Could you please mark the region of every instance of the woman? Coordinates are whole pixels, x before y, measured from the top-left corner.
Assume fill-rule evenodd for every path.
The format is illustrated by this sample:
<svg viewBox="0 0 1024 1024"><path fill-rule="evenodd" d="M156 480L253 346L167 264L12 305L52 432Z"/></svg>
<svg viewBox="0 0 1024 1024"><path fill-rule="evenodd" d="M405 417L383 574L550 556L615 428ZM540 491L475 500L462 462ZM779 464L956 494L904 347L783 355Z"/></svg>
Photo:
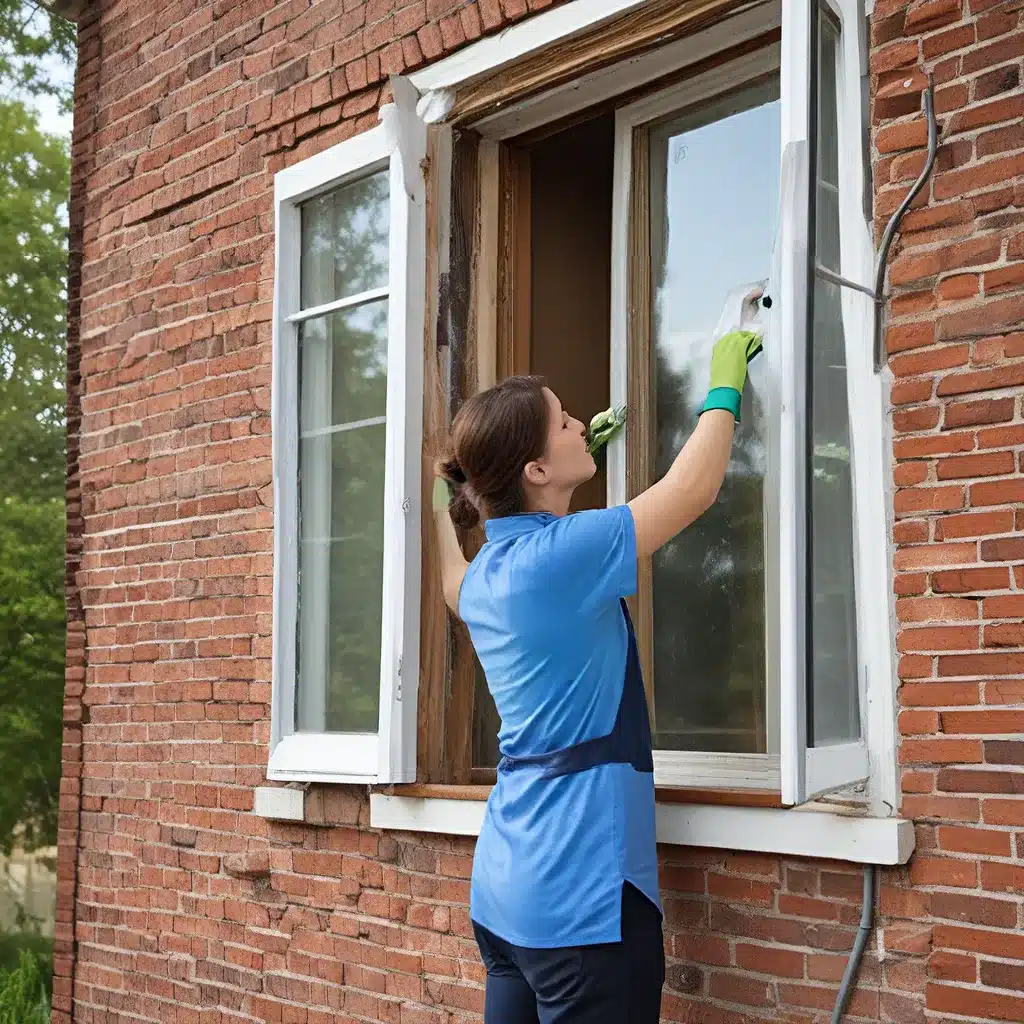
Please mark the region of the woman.
<svg viewBox="0 0 1024 1024"><path fill-rule="evenodd" d="M658 1024L665 966L656 856L653 768L650 726L634 636L624 598L636 591L637 558L650 556L706 510L715 500L726 472L748 361L761 350L758 334L734 331L717 342L712 358L711 388L694 431L664 478L624 506L567 514L574 489L596 473L583 424L563 410L557 397L536 378L512 378L468 400L454 420L452 454L440 465L433 506L441 542L442 581L446 603L466 624L499 713L501 761L474 857L470 913L487 974L485 1024ZM472 527L484 517L487 541L471 563L466 563L453 526Z"/></svg>

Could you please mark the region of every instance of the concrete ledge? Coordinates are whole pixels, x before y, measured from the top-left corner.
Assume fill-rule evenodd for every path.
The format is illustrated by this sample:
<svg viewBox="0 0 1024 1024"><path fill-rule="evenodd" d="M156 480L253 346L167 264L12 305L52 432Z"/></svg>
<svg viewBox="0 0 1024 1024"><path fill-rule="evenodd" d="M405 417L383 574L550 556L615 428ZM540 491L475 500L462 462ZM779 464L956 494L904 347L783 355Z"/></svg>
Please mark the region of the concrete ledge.
<svg viewBox="0 0 1024 1024"><path fill-rule="evenodd" d="M855 817L807 808L783 809L673 804L657 805L657 836L659 843L835 860L862 864L891 865L905 864L913 853L915 842L914 824L906 819ZM486 807L482 801L405 797L373 793L371 797L371 826L378 829L478 836Z"/></svg>

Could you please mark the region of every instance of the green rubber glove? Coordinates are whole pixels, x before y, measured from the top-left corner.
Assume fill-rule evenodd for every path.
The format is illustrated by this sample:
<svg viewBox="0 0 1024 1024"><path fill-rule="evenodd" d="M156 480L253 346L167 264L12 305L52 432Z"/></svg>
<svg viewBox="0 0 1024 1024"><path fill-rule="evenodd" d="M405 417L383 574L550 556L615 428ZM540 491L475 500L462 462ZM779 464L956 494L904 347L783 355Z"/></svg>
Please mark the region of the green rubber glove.
<svg viewBox="0 0 1024 1024"><path fill-rule="evenodd" d="M593 456L613 438L625 423L626 413L625 404L617 407L612 407L595 415L590 422L587 438L588 442L588 452Z"/></svg>
<svg viewBox="0 0 1024 1024"><path fill-rule="evenodd" d="M451 492L449 484L444 478L437 476L434 481L432 496L432 506L435 513L446 510L449 506L451 501Z"/></svg>
<svg viewBox="0 0 1024 1024"><path fill-rule="evenodd" d="M746 380L748 363L763 350L761 334L748 331L733 331L719 339L714 347L712 355L709 393L700 411L702 413L712 409L726 409L732 413L739 423L742 391Z"/></svg>

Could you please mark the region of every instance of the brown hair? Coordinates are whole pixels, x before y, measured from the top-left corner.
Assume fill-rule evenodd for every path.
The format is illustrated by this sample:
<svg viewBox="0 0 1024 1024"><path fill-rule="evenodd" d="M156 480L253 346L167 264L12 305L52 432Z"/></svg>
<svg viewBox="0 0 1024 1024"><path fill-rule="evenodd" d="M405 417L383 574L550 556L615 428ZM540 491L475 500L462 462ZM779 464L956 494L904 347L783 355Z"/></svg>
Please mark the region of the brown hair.
<svg viewBox="0 0 1024 1024"><path fill-rule="evenodd" d="M438 461L437 470L456 490L449 507L450 516L457 527L468 529L477 525L482 517L496 518L525 512L522 473L528 463L543 456L547 438L549 411L543 392L544 380L533 376L509 377L492 388L474 395L463 404L453 421L451 446L447 457Z"/></svg>

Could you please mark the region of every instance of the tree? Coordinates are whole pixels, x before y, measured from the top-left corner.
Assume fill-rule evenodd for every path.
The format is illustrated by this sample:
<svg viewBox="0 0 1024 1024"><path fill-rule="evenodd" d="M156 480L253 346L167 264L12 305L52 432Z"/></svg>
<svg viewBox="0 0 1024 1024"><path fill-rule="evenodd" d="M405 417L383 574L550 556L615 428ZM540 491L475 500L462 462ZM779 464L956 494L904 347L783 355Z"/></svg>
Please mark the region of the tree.
<svg viewBox="0 0 1024 1024"><path fill-rule="evenodd" d="M64 566L65 368L68 159L67 144L40 131L32 113L19 101L0 99L0 779L0 849L9 849L16 841L29 849L55 843L60 767L61 712L63 699L65 626L63 587Z"/></svg>
<svg viewBox="0 0 1024 1024"><path fill-rule="evenodd" d="M74 25L43 7L37 0L0 0L0 94L10 97L50 95L56 97L67 110L70 106L72 91L67 69L74 66L76 54L76 30Z"/></svg>

